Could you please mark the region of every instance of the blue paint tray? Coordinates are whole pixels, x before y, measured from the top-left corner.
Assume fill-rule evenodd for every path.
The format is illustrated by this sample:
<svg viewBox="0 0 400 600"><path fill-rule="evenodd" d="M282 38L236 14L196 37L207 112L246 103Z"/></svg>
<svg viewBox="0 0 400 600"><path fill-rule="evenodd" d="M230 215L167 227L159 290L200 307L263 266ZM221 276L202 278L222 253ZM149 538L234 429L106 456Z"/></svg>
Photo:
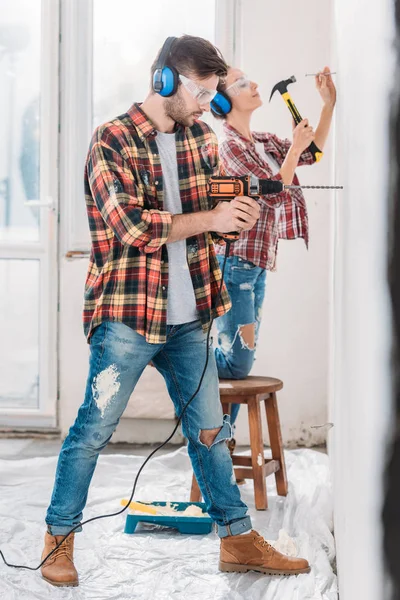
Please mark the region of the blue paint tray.
<svg viewBox="0 0 400 600"><path fill-rule="evenodd" d="M202 517L168 516L140 514L127 514L124 533L133 534L139 522L150 523L178 529L179 533L192 534L207 534L211 532L213 527L213 522L210 516ZM169 502L180 511L184 511L188 506L193 505L199 506L203 512L207 512L205 503L189 502ZM153 502L147 503L156 506L166 506L168 502Z"/></svg>

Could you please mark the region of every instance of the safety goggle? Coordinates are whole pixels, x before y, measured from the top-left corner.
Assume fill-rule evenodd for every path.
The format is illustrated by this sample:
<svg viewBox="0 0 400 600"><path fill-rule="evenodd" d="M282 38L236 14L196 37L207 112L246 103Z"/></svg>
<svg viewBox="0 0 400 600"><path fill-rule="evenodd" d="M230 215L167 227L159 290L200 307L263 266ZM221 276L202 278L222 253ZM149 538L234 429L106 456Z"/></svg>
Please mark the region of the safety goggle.
<svg viewBox="0 0 400 600"><path fill-rule="evenodd" d="M185 88L196 101L200 104L207 104L211 102L217 93L217 90L211 90L207 88L198 85L190 79L183 75L179 74L179 78Z"/></svg>
<svg viewBox="0 0 400 600"><path fill-rule="evenodd" d="M232 84L225 89L225 93L226 93L230 96L237 96L245 89L251 88L250 87L251 83L249 79L245 76L242 76Z"/></svg>

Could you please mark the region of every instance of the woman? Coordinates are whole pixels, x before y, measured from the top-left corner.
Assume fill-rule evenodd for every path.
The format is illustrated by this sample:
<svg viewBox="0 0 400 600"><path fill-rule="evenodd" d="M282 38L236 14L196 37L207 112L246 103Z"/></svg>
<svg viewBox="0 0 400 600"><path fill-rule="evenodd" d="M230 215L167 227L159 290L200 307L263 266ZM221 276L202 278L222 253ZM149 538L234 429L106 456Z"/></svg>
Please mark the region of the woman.
<svg viewBox="0 0 400 600"><path fill-rule="evenodd" d="M263 196L260 217L253 229L241 233L240 239L232 245L225 269L225 279L232 301L232 310L216 320L218 335L218 346L214 349L220 378L242 379L248 375L253 365L265 291L267 270L275 270L278 240L301 238L308 244L308 221L306 204L301 189L269 196ZM316 75L316 86L323 102L319 124L315 132L306 119L293 129L293 141L283 140L272 134L251 131L250 123L253 112L263 104L255 82L249 80L240 69L230 68L221 90L226 98L227 106L212 105L214 116L224 119L224 138L220 144L220 158L227 175L238 176L253 174L261 179L279 180L286 184L299 184L294 170L298 166L314 164L315 160L308 148L313 140L322 152L328 135L336 99L336 90L328 67ZM222 268L225 250L224 246L217 246L217 257ZM231 422L235 423L241 405L232 405ZM234 449L234 439L230 448Z"/></svg>

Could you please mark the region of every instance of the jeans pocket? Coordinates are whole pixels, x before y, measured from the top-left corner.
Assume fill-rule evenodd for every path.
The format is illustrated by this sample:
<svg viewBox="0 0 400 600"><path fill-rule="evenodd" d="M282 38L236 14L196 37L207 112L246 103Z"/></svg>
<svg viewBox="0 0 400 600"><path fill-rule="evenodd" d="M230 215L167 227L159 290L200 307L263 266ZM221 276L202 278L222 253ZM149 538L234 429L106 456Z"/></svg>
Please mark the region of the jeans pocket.
<svg viewBox="0 0 400 600"><path fill-rule="evenodd" d="M107 334L107 330L109 326L109 322L103 322L95 327L90 338L89 342L91 350L97 347L103 347L105 339Z"/></svg>
<svg viewBox="0 0 400 600"><path fill-rule="evenodd" d="M244 259L240 257L235 257L235 259L232 264L231 268L234 270L254 271L259 267L250 261Z"/></svg>

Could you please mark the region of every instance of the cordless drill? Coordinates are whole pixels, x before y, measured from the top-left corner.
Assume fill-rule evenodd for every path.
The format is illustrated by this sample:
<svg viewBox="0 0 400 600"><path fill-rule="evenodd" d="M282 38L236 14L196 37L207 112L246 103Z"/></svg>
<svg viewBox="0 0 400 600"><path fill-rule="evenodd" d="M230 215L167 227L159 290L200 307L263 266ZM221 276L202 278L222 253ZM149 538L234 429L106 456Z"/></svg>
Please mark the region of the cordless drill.
<svg viewBox="0 0 400 600"><path fill-rule="evenodd" d="M308 186L286 185L281 181L266 179L259 179L253 175L249 175L240 177L230 176L214 176L210 178L207 189L208 195L213 201L213 206L215 206L221 201L230 201L239 196L247 196L257 200L261 196L277 194L283 191L293 189L343 189L343 186ZM222 233L218 235L226 240L234 241L239 238L239 232L231 232L229 233Z"/></svg>
<svg viewBox="0 0 400 600"><path fill-rule="evenodd" d="M275 194L282 192L286 186L281 181L269 180L261 180L253 175L239 177L227 176L215 176L211 177L208 183L208 195L213 201L213 206L215 206L221 201L230 201L239 196L247 196L256 199L262 195ZM239 232L217 234L225 240L234 241L239 238Z"/></svg>

